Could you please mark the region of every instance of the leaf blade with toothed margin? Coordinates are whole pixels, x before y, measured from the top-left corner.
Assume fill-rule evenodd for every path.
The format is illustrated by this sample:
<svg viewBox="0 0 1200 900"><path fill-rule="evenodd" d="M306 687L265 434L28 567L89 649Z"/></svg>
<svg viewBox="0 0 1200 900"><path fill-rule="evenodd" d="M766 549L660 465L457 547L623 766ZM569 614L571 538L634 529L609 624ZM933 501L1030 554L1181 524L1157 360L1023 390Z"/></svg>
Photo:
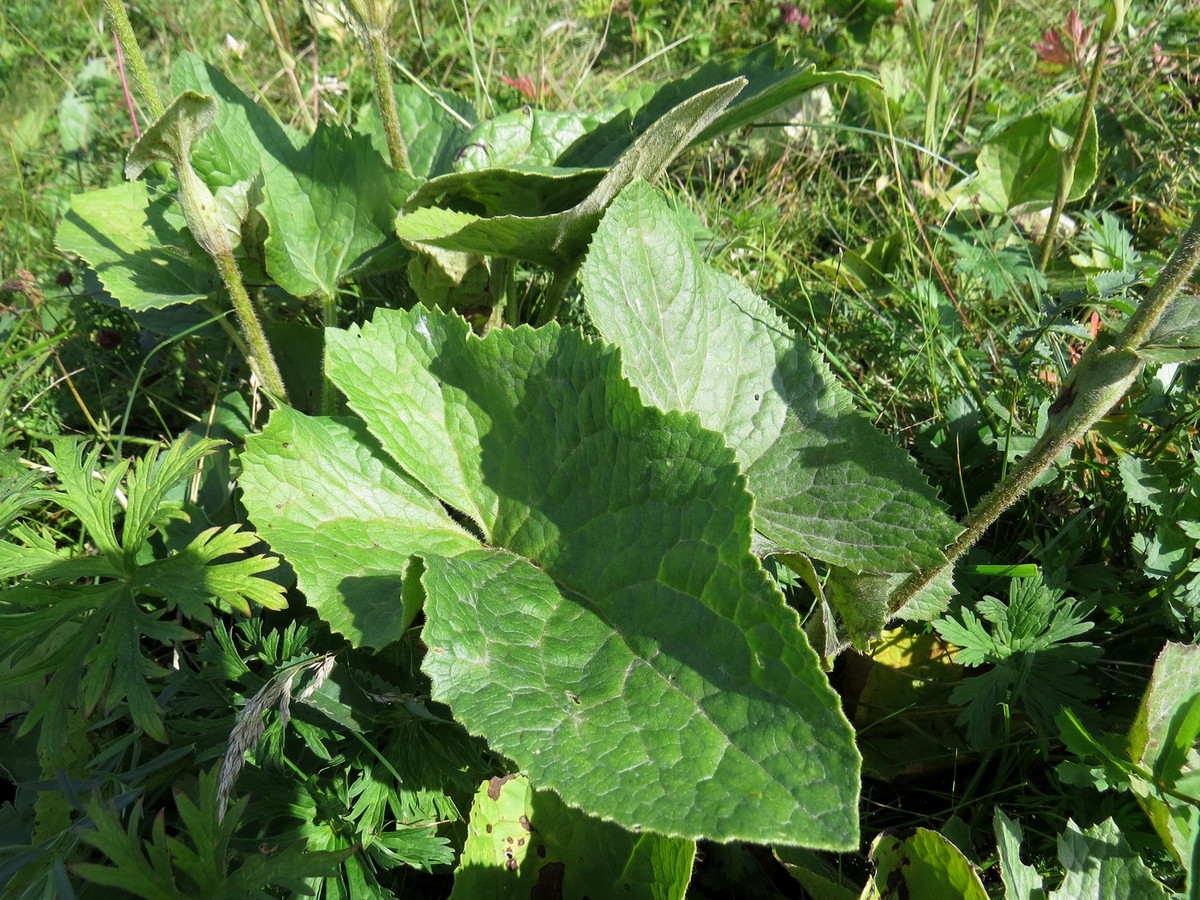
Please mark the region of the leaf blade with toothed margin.
<svg viewBox="0 0 1200 900"><path fill-rule="evenodd" d="M623 377L613 349L557 327L497 329L477 339L459 317L416 307L410 311L380 310L368 325L328 333L328 371L383 451L432 494L473 521L487 544L471 550L418 552L424 560L426 670L459 721L529 772L535 781L591 815L665 834L848 848L857 841L858 758L847 721L792 611L750 551L750 499L729 448L693 416L648 409ZM270 540L273 528L258 518L270 505L268 460L249 457L248 504L258 528ZM312 463L317 469L340 466L339 455L326 453Z"/></svg>
<svg viewBox="0 0 1200 900"><path fill-rule="evenodd" d="M358 423L312 417L284 408L275 411L266 430L249 438L241 458L244 469L241 481L246 505L262 536L291 562L307 601L332 628L357 644L380 648L402 636L417 612L416 599L404 589L411 555L419 551L459 552L477 546L477 541L449 518L436 500L374 456L369 442Z"/></svg>
<svg viewBox="0 0 1200 900"><path fill-rule="evenodd" d="M910 458L852 407L852 400L817 356L766 303L731 277L709 269L689 241L685 226L650 185L635 182L611 207L597 231L582 271L585 300L591 319L604 337L621 347L625 372L650 404L696 412L706 426L723 434L739 458L756 501L754 526L774 544L859 572L892 573L937 564L957 529Z"/></svg>

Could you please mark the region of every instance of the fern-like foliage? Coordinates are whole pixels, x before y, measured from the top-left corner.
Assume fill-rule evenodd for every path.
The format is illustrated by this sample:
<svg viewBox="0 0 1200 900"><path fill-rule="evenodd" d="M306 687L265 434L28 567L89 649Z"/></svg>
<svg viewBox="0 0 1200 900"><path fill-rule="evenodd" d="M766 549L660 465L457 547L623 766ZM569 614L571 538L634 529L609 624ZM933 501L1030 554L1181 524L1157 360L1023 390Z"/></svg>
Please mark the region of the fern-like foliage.
<svg viewBox="0 0 1200 900"><path fill-rule="evenodd" d="M1045 586L1040 578L1013 579L1009 604L989 595L977 604L975 612L963 606L956 617L947 616L933 623L942 638L960 647L955 661L969 667L992 666L988 671L964 681L951 695L951 701L964 707L957 723L965 728L969 742L983 748L993 741L998 712L1005 706L1028 717L1036 735L1045 743L1047 735L1057 734L1055 718L1064 708L1074 708L1096 695L1089 676L1079 669L1098 658L1102 650L1089 642L1071 640L1094 627L1078 603Z"/></svg>
<svg viewBox="0 0 1200 900"><path fill-rule="evenodd" d="M166 499L169 491L193 473L200 460L219 445L208 440L173 444L164 454L153 448L139 463L123 460L102 475L98 449L86 451L77 443L61 441L43 455L59 487L47 488L34 476L13 480L0 489L0 580L9 585L0 594L0 657L12 667L0 680L0 687L46 681L22 725L22 734L39 727L39 749L47 760L65 743L69 711L113 713L123 704L134 724L154 739L166 742L166 732L150 681L167 672L157 658L174 643L194 636L179 620L211 621L210 605L221 602L248 615L252 604L274 609L286 606L281 586L258 576L277 568L278 560L246 552L259 539L237 527L204 531L183 548L156 559L151 540L171 521L189 518L180 503ZM25 508L41 504L40 522L65 511L81 525L83 546L67 547L18 517Z"/></svg>
<svg viewBox="0 0 1200 900"><path fill-rule="evenodd" d="M301 842L284 848L262 847L259 852L242 855L231 852L230 845L248 800L237 801L222 819L218 807L218 772L201 773L197 800L180 792L175 798L180 831L167 835L162 813L155 818L149 839L143 840L141 825L142 801L132 807L127 825L122 825L120 814L111 804L95 801L85 807L93 828L79 830L80 838L101 852L109 864L79 863L71 867L74 873L92 882L121 890L124 895L160 900L193 900L197 898L268 898L279 896L268 887L278 887L309 895L305 879L330 875L354 852L354 848L338 851L305 851Z"/></svg>

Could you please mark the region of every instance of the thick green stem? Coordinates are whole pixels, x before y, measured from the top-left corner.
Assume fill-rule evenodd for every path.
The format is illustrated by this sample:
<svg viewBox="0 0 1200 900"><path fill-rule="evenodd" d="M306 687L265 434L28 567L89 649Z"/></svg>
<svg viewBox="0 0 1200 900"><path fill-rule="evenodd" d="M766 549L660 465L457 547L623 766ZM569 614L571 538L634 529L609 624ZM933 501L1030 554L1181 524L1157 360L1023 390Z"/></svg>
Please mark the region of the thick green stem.
<svg viewBox="0 0 1200 900"><path fill-rule="evenodd" d="M406 144L400 126L388 61L388 57L383 32L377 29L368 29L365 34L375 85L375 91L393 170L412 173Z"/></svg>
<svg viewBox="0 0 1200 900"><path fill-rule="evenodd" d="M265 390L277 404L283 405L287 404L287 395L282 376L275 361L260 320L244 285L239 268L233 254L215 254L213 259L231 298L234 310L251 351L248 360L252 369Z"/></svg>
<svg viewBox="0 0 1200 900"><path fill-rule="evenodd" d="M567 266L554 272L553 278L544 298L542 307L535 323L538 327L545 325L555 318L563 300L574 281L576 275L581 267L583 259L579 256Z"/></svg>
<svg viewBox="0 0 1200 900"><path fill-rule="evenodd" d="M153 119L157 120L164 113L164 105L158 90L151 77L125 9L121 0L104 0L104 12L105 20L115 33L132 80L140 99Z"/></svg>
<svg viewBox="0 0 1200 900"><path fill-rule="evenodd" d="M1060 160L1059 178L1055 197L1042 242L1038 264L1038 271L1045 271L1054 246L1057 228L1071 188L1093 114L1105 64L1108 45L1115 31L1116 23L1111 16L1104 21L1096 49L1096 55L1091 72L1074 139L1067 155Z"/></svg>
<svg viewBox="0 0 1200 900"><path fill-rule="evenodd" d="M231 298L233 307L250 348L249 364L265 390L277 404L287 404L287 395L283 380L270 348L266 335L253 304L245 288L240 271L232 254L222 254L213 257L215 263Z"/></svg>
<svg viewBox="0 0 1200 900"><path fill-rule="evenodd" d="M1053 405L1047 428L1028 453L1013 468L1006 479L980 501L963 522L963 533L945 550L946 562L939 566L922 569L903 580L891 597L888 608L893 615L974 545L992 523L1027 492L1040 474L1123 398L1144 365L1137 353L1200 263L1200 215L1199 211L1154 285L1120 334L1114 340L1097 339L1071 371L1059 397Z"/></svg>

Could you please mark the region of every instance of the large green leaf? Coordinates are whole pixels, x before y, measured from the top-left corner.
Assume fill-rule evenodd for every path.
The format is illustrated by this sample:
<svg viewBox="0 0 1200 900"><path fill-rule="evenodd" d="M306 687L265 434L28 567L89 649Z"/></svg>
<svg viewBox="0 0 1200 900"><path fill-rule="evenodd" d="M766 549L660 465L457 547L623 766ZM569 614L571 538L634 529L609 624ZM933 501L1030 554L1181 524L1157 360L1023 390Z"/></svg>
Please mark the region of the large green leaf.
<svg viewBox="0 0 1200 900"><path fill-rule="evenodd" d="M683 900L690 879L695 842L647 834L636 834L589 817L564 805L553 793L533 790L526 778L510 776L484 782L474 798L466 840L456 873L451 900L473 900L484 897L494 900L520 900L536 896L573 897L621 897L661 900Z"/></svg>
<svg viewBox="0 0 1200 900"><path fill-rule="evenodd" d="M1130 759L1152 773L1158 785L1172 789L1189 774L1194 780L1200 769L1200 758L1194 748L1200 728L1200 645L1167 643L1155 664L1153 675L1130 733ZM1164 843L1185 868L1191 869L1192 861L1189 849L1196 838L1193 806L1181 800L1170 802L1167 796L1157 792L1138 791L1138 798Z"/></svg>
<svg viewBox="0 0 1200 900"><path fill-rule="evenodd" d="M476 546L478 542L452 521L434 498L376 458L359 422L308 417L284 407L275 411L265 432L249 439L242 460L244 470L241 482L248 507L273 547L290 561L309 603L335 629L356 644L380 648L401 637L418 610L417 601L403 602L404 581L413 552L457 553Z"/></svg>
<svg viewBox="0 0 1200 900"><path fill-rule="evenodd" d="M471 170L443 175L424 184L409 199L406 205L414 211L400 220L401 227L408 225L407 219L424 212L455 211L455 215L501 216L516 209L520 212L510 217L530 219L564 212L579 204L594 190L605 174L604 169L562 169L540 167L536 168Z"/></svg>
<svg viewBox="0 0 1200 900"><path fill-rule="evenodd" d="M706 64L690 76L663 85L635 114L627 113L614 117L578 140L559 157L555 164L562 166L605 166L613 164L639 137L655 127L659 119L688 98L735 79L745 79L746 88L709 123L692 137L690 144L697 144L746 125L786 104L800 94L822 85L836 83L878 88L878 81L865 74L840 71L820 72L810 63L790 65L780 57L776 45L766 44L742 56Z"/></svg>
<svg viewBox="0 0 1200 900"><path fill-rule="evenodd" d="M855 844L858 760L849 728L794 615L750 551L750 503L732 453L694 417L643 407L636 391L621 376L616 352L559 327L495 330L478 340L459 317L417 307L409 312L380 310L371 324L328 334L328 372L386 453L436 497L472 520L484 539L474 550L411 546L424 560L426 668L438 700L448 703L461 723L519 764L536 783L592 815L670 835L843 847ZM299 415L278 412L244 458L245 502L261 532L303 572L320 567L317 546L287 548L279 539L307 527L311 542L328 540L321 521L356 515L359 488L314 491L313 484L347 480L345 458L360 468L378 455L367 442L297 449L292 437ZM384 515L361 538L363 559L401 523ZM373 603L401 610L394 584Z"/></svg>
<svg viewBox="0 0 1200 900"><path fill-rule="evenodd" d="M528 170L490 169L450 174L429 181L411 196L407 204L415 210L398 218L395 229L400 238L419 247L522 259L555 269L564 262L557 245L570 218L571 210L581 204L605 176L604 170ZM504 214L511 210L521 210L519 215Z"/></svg>
<svg viewBox="0 0 1200 900"><path fill-rule="evenodd" d="M166 213L173 201L164 195L155 198L145 183L137 182L74 195L56 234L56 247L84 259L95 271L105 289L125 307L136 310L157 309L175 304L192 302L208 296L221 284L214 268L186 231L170 221Z"/></svg>
<svg viewBox="0 0 1200 900"><path fill-rule="evenodd" d="M1171 303L1144 343L1137 349L1138 355L1147 361L1161 363L1177 363L1194 361L1200 357L1200 298L1190 294L1180 294Z"/></svg>
<svg viewBox="0 0 1200 900"><path fill-rule="evenodd" d="M1153 900L1167 896L1162 886L1137 853L1131 847L1111 818L1082 831L1073 821L1068 820L1066 830L1058 837L1058 853L1065 873L1061 885L1050 894L1050 900L1110 900L1115 897L1131 900Z"/></svg>
<svg viewBox="0 0 1200 900"><path fill-rule="evenodd" d="M1034 867L1024 864L1020 857L1020 848L1023 838L1023 833L1020 825L1008 817L1000 808L996 806L993 817L993 826L996 837L1001 876L1005 889L1005 900L1045 900L1042 878Z"/></svg>
<svg viewBox="0 0 1200 900"><path fill-rule="evenodd" d="M421 179L430 178L450 172L467 142L467 137L476 121L476 112L469 102L449 92L431 91L410 84L395 85L395 96L400 129L406 140L412 173ZM373 145L384 159L389 154L377 105L373 103L355 124L355 130L369 135Z"/></svg>
<svg viewBox="0 0 1200 900"><path fill-rule="evenodd" d="M603 336L620 347L625 371L647 401L663 408L695 411L705 426L723 434L742 466L755 499L755 527L772 544L858 571L900 572L938 563L957 529L911 459L858 412L816 353L791 331L771 306L733 278L708 267L688 239L688 228L653 188L641 182L633 185L611 206L596 234L581 272L588 312Z"/></svg>
<svg viewBox="0 0 1200 900"><path fill-rule="evenodd" d="M264 179L262 212L271 230L265 245L267 271L280 286L296 296L333 296L341 283L363 269L386 264L399 265L399 246L392 233L395 215L411 187L411 180L394 172L365 135L355 135L340 127L320 125L310 141L288 160L288 165L275 169Z"/></svg>
<svg viewBox="0 0 1200 900"><path fill-rule="evenodd" d="M960 898L964 900L987 900L988 895L975 869L959 849L945 837L937 832L918 827L908 836L886 833L876 838L871 847L871 858L877 868L873 881L863 896L871 900L901 900L905 898Z"/></svg>
<svg viewBox="0 0 1200 900"><path fill-rule="evenodd" d="M721 114L746 83L739 77L683 99L636 138L585 195L575 194L580 179L596 178L599 172L553 169L546 171L516 171L484 169L448 176L428 182L406 205L418 215L403 215L396 225L401 238L415 245L426 244L444 249L518 258L567 272L576 265L605 209L625 186L637 178L653 179ZM515 213L508 202L517 187L538 197L533 203L522 203ZM419 207L437 195L441 209L423 213ZM499 202L489 204L485 199L500 190ZM452 221L442 214L452 209L456 218Z"/></svg>
<svg viewBox="0 0 1200 900"><path fill-rule="evenodd" d="M255 177L260 171L265 174L282 165L306 142L302 133L281 123L267 111L261 108L218 70L194 54L183 52L172 68L172 87L176 94L189 90L217 99L216 123L196 142L190 160L199 175L214 190L219 186L230 186Z"/></svg>
<svg viewBox="0 0 1200 900"><path fill-rule="evenodd" d="M564 150L583 135L594 129L608 117L576 112L562 112L539 110L527 106L482 122L465 137L455 168L462 170L515 166L551 166Z"/></svg>
<svg viewBox="0 0 1200 900"><path fill-rule="evenodd" d="M986 142L977 157L977 188L980 200L987 210L1004 211L1026 204L1051 204L1056 192L1061 160L1074 136L1083 107L1083 96L1078 96L1060 102L1051 107L1020 119ZM1094 112L1089 110L1086 136L1068 197L1069 201L1080 199L1090 188L1097 175L1097 132Z"/></svg>
<svg viewBox="0 0 1200 900"><path fill-rule="evenodd" d="M371 267L393 268L401 265L403 252L392 234L396 211L419 182L410 175L394 172L367 136L322 123L309 139L276 121L212 67L187 54L174 67L173 86L198 91L217 99L216 123L197 142L191 158L195 170L211 188L256 179L261 191L259 209L270 231L265 243L266 273L284 289L297 296L332 296L343 281Z"/></svg>

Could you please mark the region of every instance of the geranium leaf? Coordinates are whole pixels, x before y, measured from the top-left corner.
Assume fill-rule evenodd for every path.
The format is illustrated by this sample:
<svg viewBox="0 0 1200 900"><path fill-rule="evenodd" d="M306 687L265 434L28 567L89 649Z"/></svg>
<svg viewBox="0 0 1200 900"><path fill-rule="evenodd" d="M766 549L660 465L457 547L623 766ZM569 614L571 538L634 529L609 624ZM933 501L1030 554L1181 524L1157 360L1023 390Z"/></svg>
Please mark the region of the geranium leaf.
<svg viewBox="0 0 1200 900"><path fill-rule="evenodd" d="M774 545L857 571L884 573L908 571L918 565L936 565L957 529L910 457L853 408L852 400L812 349L790 330L769 304L732 278L707 266L688 238L686 225L651 186L636 182L610 208L592 242L581 276L589 315L603 336L621 347L625 372L651 404L698 413L705 426L723 434L742 465L755 498L755 528Z"/></svg>

